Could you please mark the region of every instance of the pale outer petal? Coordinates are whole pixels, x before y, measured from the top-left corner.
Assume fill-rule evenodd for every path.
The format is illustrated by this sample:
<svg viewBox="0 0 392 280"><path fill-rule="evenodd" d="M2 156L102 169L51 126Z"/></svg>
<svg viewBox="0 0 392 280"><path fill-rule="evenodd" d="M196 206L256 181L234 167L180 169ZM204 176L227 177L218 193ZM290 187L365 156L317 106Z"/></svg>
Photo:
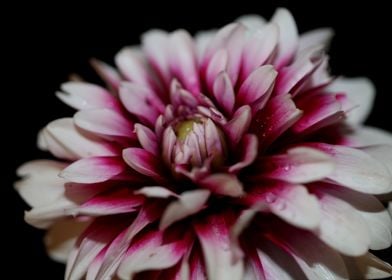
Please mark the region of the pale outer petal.
<svg viewBox="0 0 392 280"><path fill-rule="evenodd" d="M79 222L74 219L70 219L57 222L50 228L45 237L44 240L49 256L54 260L62 263L66 263L70 252L76 241L78 237L85 229L89 224L89 222Z"/></svg>
<svg viewBox="0 0 392 280"><path fill-rule="evenodd" d="M342 77L335 80L327 89L333 92L345 93L349 99L358 107L351 110L348 114L347 122L354 124L359 124L364 122L367 118L370 113L373 106L375 95L375 88L373 84L369 79L365 78L346 78Z"/></svg>
<svg viewBox="0 0 392 280"><path fill-rule="evenodd" d="M26 163L17 169L17 174L20 176L25 177L15 183L15 188L21 196L30 206L37 207L49 204L53 202L64 195L64 186L65 180L58 176L59 172L66 166L63 163L49 160L37 160Z"/></svg>

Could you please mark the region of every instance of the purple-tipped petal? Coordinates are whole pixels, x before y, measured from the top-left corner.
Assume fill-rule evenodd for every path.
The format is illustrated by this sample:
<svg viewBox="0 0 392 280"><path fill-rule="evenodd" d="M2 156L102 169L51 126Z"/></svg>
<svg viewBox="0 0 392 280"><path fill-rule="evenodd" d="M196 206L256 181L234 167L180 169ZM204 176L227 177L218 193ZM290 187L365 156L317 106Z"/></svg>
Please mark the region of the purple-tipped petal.
<svg viewBox="0 0 392 280"><path fill-rule="evenodd" d="M69 181L77 183L85 183L89 184L92 183L103 182L113 178L121 173L125 171L126 167L121 158L117 157L92 157L90 158L85 158L77 161L73 163L64 169L60 174L61 177Z"/></svg>

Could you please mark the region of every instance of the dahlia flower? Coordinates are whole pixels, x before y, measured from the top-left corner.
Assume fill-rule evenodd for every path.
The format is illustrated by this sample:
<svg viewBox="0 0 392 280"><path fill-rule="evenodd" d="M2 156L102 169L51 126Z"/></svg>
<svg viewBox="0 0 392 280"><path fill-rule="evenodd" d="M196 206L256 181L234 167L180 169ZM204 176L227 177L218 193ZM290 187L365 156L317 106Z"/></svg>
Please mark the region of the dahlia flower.
<svg viewBox="0 0 392 280"><path fill-rule="evenodd" d="M331 76L328 71L328 57L325 52L332 34L331 29L321 29L298 35L296 25L290 13L284 9L278 9L269 23L259 16L246 16L218 30L198 33L194 38L182 29L172 32L153 30L143 34L141 46L123 48L115 57L116 69L98 60L91 61L93 66L106 84L107 88L81 81L65 82L56 96L78 111L72 118L62 118L49 123L39 134L38 146L59 160L34 160L21 166L17 172L22 178L15 187L31 208L24 217L33 226L48 230L45 240L49 255L55 260L66 263L66 279L233 279L345 279L384 278L392 275L392 267L368 251L388 248L391 244L392 219L384 205L392 188L392 136L386 132L362 125L372 106L375 88L367 78L350 79Z"/></svg>

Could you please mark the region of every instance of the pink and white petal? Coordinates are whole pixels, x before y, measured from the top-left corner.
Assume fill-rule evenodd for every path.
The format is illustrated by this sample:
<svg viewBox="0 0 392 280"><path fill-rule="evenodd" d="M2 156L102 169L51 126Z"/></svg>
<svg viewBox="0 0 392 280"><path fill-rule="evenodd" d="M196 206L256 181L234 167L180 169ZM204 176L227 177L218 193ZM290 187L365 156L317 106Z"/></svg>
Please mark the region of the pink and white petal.
<svg viewBox="0 0 392 280"><path fill-rule="evenodd" d="M201 91L197 65L196 54L196 50L194 45L193 40L189 33L184 30L177 30L170 34L169 39L169 62L171 71L173 75L177 77L184 87L191 92L197 95Z"/></svg>
<svg viewBox="0 0 392 280"><path fill-rule="evenodd" d="M323 279L339 280L348 279L348 274L342 258L340 254L308 232L300 231L292 229L283 228L279 230L279 240L271 240L277 245L281 247L294 258L308 279L314 280Z"/></svg>
<svg viewBox="0 0 392 280"><path fill-rule="evenodd" d="M205 51L210 42L214 37L217 31L216 29L211 29L209 30L204 30L196 32L194 36L195 45L196 49L198 65L200 66Z"/></svg>
<svg viewBox="0 0 392 280"><path fill-rule="evenodd" d="M74 159L77 159L95 156L116 156L118 153L115 148L111 145L91 135L84 134L79 130L75 126L74 122L72 118L63 118L51 122L45 127L47 138L49 137L65 150L74 155Z"/></svg>
<svg viewBox="0 0 392 280"><path fill-rule="evenodd" d="M228 59L229 59L228 55L228 51L225 49L220 49L213 55L207 67L206 72L206 83L209 90L209 91L213 92L214 90L213 89L214 83L218 76L221 72L227 72Z"/></svg>
<svg viewBox="0 0 392 280"><path fill-rule="evenodd" d="M118 68L125 78L130 81L140 84L149 88L153 90L156 86L155 82L153 78L153 74L149 68L146 59L141 51L138 47L125 47L116 54L115 58L115 62Z"/></svg>
<svg viewBox="0 0 392 280"><path fill-rule="evenodd" d="M232 145L234 146L238 144L249 127L251 123L252 117L251 110L250 106L246 105L244 105L236 110L232 117L232 118L229 122L224 125L224 129L229 138Z"/></svg>
<svg viewBox="0 0 392 280"><path fill-rule="evenodd" d="M343 186L365 193L376 194L382 194L392 191L392 177L386 166L375 159L366 153L360 150L341 146L317 143L307 144L306 145L320 150L330 155L333 159L335 163L335 169L328 177L328 179Z"/></svg>
<svg viewBox="0 0 392 280"><path fill-rule="evenodd" d="M275 94L278 95L289 93L295 96L306 82L309 75L316 70L318 66L323 62L324 54L321 46L317 46L309 50L305 50L303 54L299 54L297 59L293 63L288 66L284 67L279 71L279 75L277 79L275 90Z"/></svg>
<svg viewBox="0 0 392 280"><path fill-rule="evenodd" d="M84 221L77 221L73 219L68 219L66 220L58 221L52 226L46 234L44 240L48 254L52 259L65 264L71 251L75 244L77 239L80 235L87 227L91 223Z"/></svg>
<svg viewBox="0 0 392 280"><path fill-rule="evenodd" d="M392 145L373 145L371 146L365 147L361 149L363 151L375 159L379 162L385 165L389 171L392 177ZM392 192L392 187L391 190Z"/></svg>
<svg viewBox="0 0 392 280"><path fill-rule="evenodd" d="M250 36L244 46L242 57L242 65L241 80L243 80L249 76L252 72L262 65L266 64L271 58L274 54L278 43L279 32L278 28L276 24L269 24L259 30L255 30Z"/></svg>
<svg viewBox="0 0 392 280"><path fill-rule="evenodd" d="M127 188L120 188L113 191L103 193L95 196L84 203L76 210L78 215L98 216L118 214L124 213L128 213L136 211L144 202L144 197L133 194L132 191Z"/></svg>
<svg viewBox="0 0 392 280"><path fill-rule="evenodd" d="M123 161L118 157L92 157L90 158L85 158L77 161L73 163L64 169L60 174L60 176L68 181L78 183L84 183L88 184L93 183L103 182L113 178L121 173L125 171L126 167Z"/></svg>
<svg viewBox="0 0 392 280"><path fill-rule="evenodd" d="M392 276L392 266L389 264L383 261L371 253L368 253L364 255L359 257L343 257L351 279L380 279L387 278Z"/></svg>
<svg viewBox="0 0 392 280"><path fill-rule="evenodd" d="M322 128L333 124L338 122L342 120L344 116L343 108L335 95L331 94L319 93L313 94L307 94L299 97L296 101L297 107L303 111L303 115L293 126L291 130L296 134L300 134L302 135L311 133Z"/></svg>
<svg viewBox="0 0 392 280"><path fill-rule="evenodd" d="M358 127L348 134L345 137L344 145L348 145L352 147L364 147L372 145L380 145L385 144L392 145L392 135L390 132L374 127L367 126Z"/></svg>
<svg viewBox="0 0 392 280"><path fill-rule="evenodd" d="M52 134L50 134L46 127L40 130L38 137L38 143L39 147L41 150L50 152L51 154L57 158L73 161L73 160L77 160L79 158L71 151L70 151L58 142L58 140L54 138Z"/></svg>
<svg viewBox="0 0 392 280"><path fill-rule="evenodd" d="M268 100L272 91L277 73L271 65L265 65L258 68L252 72L242 84L239 90L237 97L237 101L238 105L251 105L253 113L257 112L257 111L262 109Z"/></svg>
<svg viewBox="0 0 392 280"><path fill-rule="evenodd" d="M151 129L141 124L135 124L135 132L141 146L147 151L155 155L158 155L159 151L158 142L156 135Z"/></svg>
<svg viewBox="0 0 392 280"><path fill-rule="evenodd" d="M129 246L134 237L149 224L153 222L159 218L162 212L162 208L158 204L150 205L145 204L139 212L137 216L134 220L130 226L129 226L115 238L108 248L101 266L97 275L97 279L109 279L114 276L118 267L122 261Z"/></svg>
<svg viewBox="0 0 392 280"><path fill-rule="evenodd" d="M159 163L156 157L151 153L143 149L139 148L128 148L123 150L123 158L126 163L132 168L139 173L153 178L162 181L163 179L162 174Z"/></svg>
<svg viewBox="0 0 392 280"><path fill-rule="evenodd" d="M214 193L234 197L238 197L244 194L243 186L236 176L230 174L218 173L210 175L203 179L199 182L200 186L209 190Z"/></svg>
<svg viewBox="0 0 392 280"><path fill-rule="evenodd" d="M78 110L82 110L99 109L106 108L114 110L119 110L120 106L116 98L112 95L105 89L99 86L93 84L82 82L68 82L61 85L62 92L57 92L56 94L59 99L68 105Z"/></svg>
<svg viewBox="0 0 392 280"><path fill-rule="evenodd" d="M300 228L309 229L315 229L320 224L320 207L316 196L309 193L305 187L301 185L297 185L286 183L279 181L266 181L259 185L254 186L242 199L243 202L248 205L253 205L250 207L257 207L257 205L263 205L267 208L260 210L264 212L269 211L276 215L288 223Z"/></svg>
<svg viewBox="0 0 392 280"><path fill-rule="evenodd" d="M343 77L335 80L328 88L329 91L340 93L345 93L352 102L358 106L358 107L350 111L347 118L347 122L355 125L363 123L366 119L370 113L373 106L375 95L375 88L373 84L369 79L365 78L343 78Z"/></svg>
<svg viewBox="0 0 392 280"><path fill-rule="evenodd" d="M299 40L298 53L301 53L303 50L308 49L312 47L320 45L325 47L326 48L328 47L331 40L334 35L334 33L333 29L329 28L321 28L313 30L304 33L300 36Z"/></svg>
<svg viewBox="0 0 392 280"><path fill-rule="evenodd" d="M49 204L64 196L65 191L64 186L65 181L57 176L66 165L66 164L60 162L49 160L35 160L24 164L17 169L17 175L23 178L15 183L14 187L25 201L32 207L37 207Z"/></svg>
<svg viewBox="0 0 392 280"><path fill-rule="evenodd" d="M100 268L103 262L105 255L107 251L107 247L106 247L100 251L100 252L94 259L90 264L87 270L87 272L85 278L87 280L95 280L99 279L97 276Z"/></svg>
<svg viewBox="0 0 392 280"><path fill-rule="evenodd" d="M136 116L142 121L154 127L155 122L159 115L163 113L165 108L162 102L156 94L149 88L139 84L133 83L122 83L120 89L120 98L127 111Z"/></svg>
<svg viewBox="0 0 392 280"><path fill-rule="evenodd" d="M258 152L258 140L256 135L252 134L246 134L243 138L241 142L240 141L241 149L240 148L241 153L240 158L238 162L230 166L228 170L231 173L235 173L239 171L248 166L254 162L257 156Z"/></svg>
<svg viewBox="0 0 392 280"><path fill-rule="evenodd" d="M123 137L131 139L135 138L134 130L134 126L132 122L121 114L112 110L108 109L96 109L90 110L80 111L74 115L74 120L75 124L82 129L93 133L101 136L118 137Z"/></svg>
<svg viewBox="0 0 392 280"><path fill-rule="evenodd" d="M299 146L288 150L286 154L268 156L261 158L259 163L256 164L259 175L255 175L256 180L261 177L280 180L295 184L298 183L308 183L326 178L328 176L335 170L335 165L332 158L327 154L318 150Z"/></svg>
<svg viewBox="0 0 392 280"><path fill-rule="evenodd" d="M273 143L273 141L281 135L295 123L302 115L302 111L298 109L289 94L272 97L266 105L263 110L259 111L255 116L253 122L251 126L251 131L256 134L259 138L259 149L264 150Z"/></svg>
<svg viewBox="0 0 392 280"><path fill-rule="evenodd" d="M238 280L242 279L244 267L242 259L235 263L232 263L233 254L230 248L229 230L230 226L229 222L226 217L222 215L209 215L206 219L195 224L194 226L202 248L207 272L208 279L213 280L227 279Z"/></svg>
<svg viewBox="0 0 392 280"><path fill-rule="evenodd" d="M190 245L189 239L181 240L166 244L162 244L162 232L153 232L145 235L142 239L135 243L129 248L126 256L119 267L117 274L120 279L132 279L136 273L149 270L159 270L172 267L177 264L187 251Z"/></svg>
<svg viewBox="0 0 392 280"><path fill-rule="evenodd" d="M152 198L168 198L172 196L175 197L179 197L177 194L170 190L164 187L160 186L146 186L134 192L136 194L144 195L144 196Z"/></svg>
<svg viewBox="0 0 392 280"><path fill-rule="evenodd" d="M319 229L316 232L320 239L333 248L345 255L352 256L360 256L368 251L370 243L370 231L368 226L363 218L351 205L346 202L328 194L316 190L321 208L321 216ZM357 234L352 234L354 232Z"/></svg>
<svg viewBox="0 0 392 280"><path fill-rule="evenodd" d="M94 58L90 60L90 64L112 92L113 96L117 96L117 91L120 85L122 79L120 75L117 70L113 67L101 61Z"/></svg>
<svg viewBox="0 0 392 280"><path fill-rule="evenodd" d="M354 191L347 188L342 188L339 186L329 184L321 188L319 185L319 190L330 194L349 203L364 219L370 230L370 249L377 250L388 248L392 242L392 221L390 216L381 202L375 196Z"/></svg>
<svg viewBox="0 0 392 280"><path fill-rule="evenodd" d="M147 58L151 64L153 68L164 83L168 89L171 81L171 77L169 61L168 57L169 47L169 36L167 32L160 30L154 29L149 31L148 31L142 35L142 46L143 50L146 54Z"/></svg>
<svg viewBox="0 0 392 280"><path fill-rule="evenodd" d="M192 191L188 191L183 193L179 196L178 200L170 203L167 207L162 215L160 222L159 229L164 230L169 227L173 223L192 215L197 213L206 207L206 203L211 193L207 190L194 190Z"/></svg>
<svg viewBox="0 0 392 280"><path fill-rule="evenodd" d="M114 239L124 225L113 219L100 219L93 222L80 237L75 248L76 253L72 254L67 263L66 274L65 279L72 280L77 280L82 278L87 271L89 266L100 252Z"/></svg>
<svg viewBox="0 0 392 280"><path fill-rule="evenodd" d="M213 94L214 96L221 108L223 108L225 112L229 115L231 115L235 102L235 95L233 86L229 77L227 73L225 72L221 72L216 78L213 85Z"/></svg>
<svg viewBox="0 0 392 280"><path fill-rule="evenodd" d="M295 21L290 12L286 9L282 8L278 8L272 18L271 22L276 24L279 28L279 40L276 58L274 60L274 66L278 69L285 65L290 63L298 49L298 32L297 27Z"/></svg>

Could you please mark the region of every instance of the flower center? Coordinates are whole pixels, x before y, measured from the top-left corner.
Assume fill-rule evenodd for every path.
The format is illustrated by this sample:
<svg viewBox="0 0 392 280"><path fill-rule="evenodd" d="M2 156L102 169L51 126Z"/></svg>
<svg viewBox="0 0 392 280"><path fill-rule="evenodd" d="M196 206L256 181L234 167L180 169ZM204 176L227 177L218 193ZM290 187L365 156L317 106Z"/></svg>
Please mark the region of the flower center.
<svg viewBox="0 0 392 280"><path fill-rule="evenodd" d="M168 155L168 160L172 170L179 166L188 170L190 170L194 167L218 168L223 164L226 158L226 146L223 134L219 128L214 123L211 119L203 117L195 117L183 120L182 120L166 129L173 130L175 139L171 149ZM169 137L170 133L165 133L165 137ZM163 141L167 143L171 141Z"/></svg>

